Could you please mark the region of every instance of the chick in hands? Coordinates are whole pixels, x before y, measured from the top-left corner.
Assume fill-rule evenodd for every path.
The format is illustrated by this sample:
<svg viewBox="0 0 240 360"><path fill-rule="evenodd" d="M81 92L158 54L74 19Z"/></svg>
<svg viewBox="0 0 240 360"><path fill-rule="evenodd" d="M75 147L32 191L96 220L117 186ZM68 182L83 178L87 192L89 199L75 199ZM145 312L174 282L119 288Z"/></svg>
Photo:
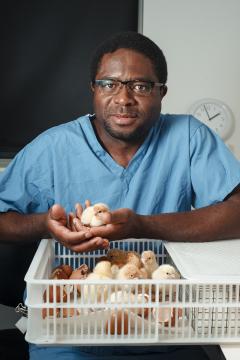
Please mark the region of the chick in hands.
<svg viewBox="0 0 240 360"><path fill-rule="evenodd" d="M97 204L90 206L86 207L83 211L81 217L81 223L86 226L95 227L100 226L105 224L105 223L102 217L102 214L110 211L108 206L106 204L102 203L97 203Z"/></svg>

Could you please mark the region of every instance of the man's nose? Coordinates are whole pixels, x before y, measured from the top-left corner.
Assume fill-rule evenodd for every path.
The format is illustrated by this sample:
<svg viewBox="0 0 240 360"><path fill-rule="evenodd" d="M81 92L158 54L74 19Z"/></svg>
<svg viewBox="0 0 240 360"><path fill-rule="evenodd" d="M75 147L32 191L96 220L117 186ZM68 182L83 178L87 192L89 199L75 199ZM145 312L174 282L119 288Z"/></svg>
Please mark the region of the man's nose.
<svg viewBox="0 0 240 360"><path fill-rule="evenodd" d="M115 95L114 96L114 102L118 104L126 106L127 105L133 105L136 101L132 92L126 85L123 85L119 90L117 94Z"/></svg>

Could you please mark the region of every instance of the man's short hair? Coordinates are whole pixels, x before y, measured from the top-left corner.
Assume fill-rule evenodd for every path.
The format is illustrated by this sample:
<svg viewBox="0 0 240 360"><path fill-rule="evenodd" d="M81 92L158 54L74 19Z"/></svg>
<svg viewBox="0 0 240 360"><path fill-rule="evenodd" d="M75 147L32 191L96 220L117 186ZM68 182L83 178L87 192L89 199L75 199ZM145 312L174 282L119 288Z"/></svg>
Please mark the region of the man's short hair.
<svg viewBox="0 0 240 360"><path fill-rule="evenodd" d="M165 57L161 49L151 40L147 37L139 33L132 31L125 31L123 32L117 33L103 42L96 50L93 56L91 64L90 71L91 81L94 82L102 58L105 54L114 52L119 49L130 49L144 55L151 61L159 81L160 82L165 84L167 80L167 65Z"/></svg>

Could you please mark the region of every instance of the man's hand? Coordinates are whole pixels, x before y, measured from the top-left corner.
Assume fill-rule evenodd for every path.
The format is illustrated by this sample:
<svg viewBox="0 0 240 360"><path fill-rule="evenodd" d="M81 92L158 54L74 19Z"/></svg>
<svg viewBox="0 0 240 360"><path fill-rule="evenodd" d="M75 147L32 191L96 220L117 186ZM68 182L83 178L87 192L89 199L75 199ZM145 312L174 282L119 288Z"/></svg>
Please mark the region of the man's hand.
<svg viewBox="0 0 240 360"><path fill-rule="evenodd" d="M73 251L80 252L86 252L99 249L104 249L108 247L109 243L107 239L100 236L90 236L88 228L82 225L80 227L78 223L77 232L74 226L74 215L70 213L69 219L65 211L61 206L56 204L49 210L47 218L47 228L52 237L59 241L62 244ZM78 207L78 216L80 216L81 209Z"/></svg>
<svg viewBox="0 0 240 360"><path fill-rule="evenodd" d="M132 237L136 238L140 237L140 216L130 209L126 208L122 208L111 212L99 214L103 220L106 225L95 227L88 228L87 233L84 235L87 237L99 237L106 238L110 240L124 239ZM80 220L81 216L80 217L81 212L76 211L76 216L73 220L76 231L81 232L82 230L82 225Z"/></svg>

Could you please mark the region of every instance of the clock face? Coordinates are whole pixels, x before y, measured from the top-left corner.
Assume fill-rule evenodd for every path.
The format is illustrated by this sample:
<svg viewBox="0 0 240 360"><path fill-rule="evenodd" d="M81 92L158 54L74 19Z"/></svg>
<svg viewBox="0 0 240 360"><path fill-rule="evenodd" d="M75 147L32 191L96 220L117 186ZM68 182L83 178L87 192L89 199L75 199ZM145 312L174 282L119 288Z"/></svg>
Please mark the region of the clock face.
<svg viewBox="0 0 240 360"><path fill-rule="evenodd" d="M213 130L224 140L230 137L233 131L234 124L233 117L232 113L226 104L218 100L210 99L204 99L197 102L191 107L190 112L191 114L204 123Z"/></svg>

